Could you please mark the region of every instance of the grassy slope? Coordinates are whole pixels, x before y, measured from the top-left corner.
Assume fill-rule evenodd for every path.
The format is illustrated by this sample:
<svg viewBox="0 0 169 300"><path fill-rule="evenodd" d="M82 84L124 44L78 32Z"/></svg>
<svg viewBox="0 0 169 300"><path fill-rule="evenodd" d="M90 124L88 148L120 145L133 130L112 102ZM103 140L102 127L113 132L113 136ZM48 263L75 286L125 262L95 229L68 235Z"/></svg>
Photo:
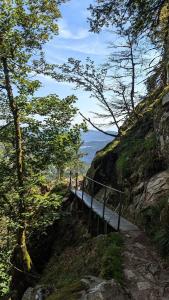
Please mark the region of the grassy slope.
<svg viewBox="0 0 169 300"><path fill-rule="evenodd" d="M117 233L113 233L108 235L103 235L93 238L86 234L86 229L78 223L74 222L73 227L64 223L63 228L68 231L61 235L58 239L53 250L53 254L48 264L47 265L41 278L40 284L52 285L59 290L49 297L49 300L72 300L77 298L79 290L84 290L84 286L80 281L84 276L91 275L107 279L113 278L122 284L123 280L122 261L121 253L123 244L121 236Z"/></svg>

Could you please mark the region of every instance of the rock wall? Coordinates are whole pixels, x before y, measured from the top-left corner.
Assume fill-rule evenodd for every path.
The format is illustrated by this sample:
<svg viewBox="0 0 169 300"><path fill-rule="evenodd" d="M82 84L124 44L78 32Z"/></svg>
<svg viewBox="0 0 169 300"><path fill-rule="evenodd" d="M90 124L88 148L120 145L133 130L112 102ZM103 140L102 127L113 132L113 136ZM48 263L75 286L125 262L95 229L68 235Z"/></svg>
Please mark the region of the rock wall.
<svg viewBox="0 0 169 300"><path fill-rule="evenodd" d="M157 218L156 222L160 224L167 218L169 193L169 85L162 93L156 92L140 103L136 109L138 116L137 120L134 121L132 117L123 125L122 130L123 134L121 138L117 138L103 149L97 153L88 172L88 176L95 180L100 181L108 185L125 191L123 211L123 215L130 219L141 226L146 227L147 222L154 222L151 218ZM91 185L89 181L87 188L90 193L94 193L95 197L99 199L100 195L104 193L103 189L98 185ZM118 199L118 195L108 192L107 205L113 208L113 203ZM158 211L157 216L155 211Z"/></svg>

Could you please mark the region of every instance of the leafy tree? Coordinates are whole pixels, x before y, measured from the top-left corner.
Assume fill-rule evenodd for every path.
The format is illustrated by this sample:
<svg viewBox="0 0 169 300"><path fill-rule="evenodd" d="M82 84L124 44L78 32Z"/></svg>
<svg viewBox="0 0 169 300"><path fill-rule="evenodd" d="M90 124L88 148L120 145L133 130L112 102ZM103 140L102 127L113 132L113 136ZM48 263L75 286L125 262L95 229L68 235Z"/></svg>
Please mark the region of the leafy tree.
<svg viewBox="0 0 169 300"><path fill-rule="evenodd" d="M71 125L73 120L78 111L74 105L77 99L75 96L69 96L63 99L59 99L57 95L53 94L46 97L33 98L31 102L28 104L27 111L27 115L23 121L26 126L23 129L24 139L26 142L26 155L25 159L27 164L27 169L34 173L41 171L45 171L49 165L54 165L58 171L59 177L61 177L64 172L65 168L69 166L75 159L77 164L79 163L77 159L80 146L81 146L81 130L86 130L86 126L85 123Z"/></svg>
<svg viewBox="0 0 169 300"><path fill-rule="evenodd" d="M14 262L15 267L13 271L13 279L24 277L17 269L21 269L24 275L29 274L32 268L32 262L26 246L25 221L25 203L26 187L25 183L26 179L26 173L24 161L24 147L23 143L22 130L20 125L22 117L24 114L24 106L29 100L29 98L40 85L39 81L30 79L31 72L36 72L37 61L39 61L38 67L43 65L43 60L42 48L43 44L49 40L53 34L57 34L58 30L57 20L60 16L58 6L62 1L55 1L39 0L35 2L22 0L12 1L8 1L0 0L0 83L1 93L5 94L4 101L8 102L10 122L5 125L10 125L12 128L13 149L16 151L11 156L11 163L7 162L12 169L14 177L13 180L15 183L13 187L16 187L17 192L16 197L18 203L17 208L18 223L17 240L17 245ZM12 287L17 289L16 281L12 283ZM20 294L13 298L20 299ZM24 289L23 285L20 289Z"/></svg>
<svg viewBox="0 0 169 300"><path fill-rule="evenodd" d="M76 167L79 163L79 148L81 144L80 133L87 128L84 123L72 125L72 121L77 113L75 106L76 97L70 96L60 100L57 95L50 95L46 97L32 98L30 102L25 103L24 109L20 108L20 113L21 117L20 126L22 130L22 137L24 153L25 174L24 191L24 211L23 213L26 226L24 231L28 233L34 228L46 226L49 222L51 223L58 213L56 210L58 208L61 199L56 195L51 195L49 191L46 187L47 182L45 178L48 171L48 167L52 165L56 166L61 175L66 168L76 163ZM4 129L1 132L0 173L0 177L1 187L0 185L1 205L0 214L4 217L10 219L10 236L12 232L16 233L16 229L20 226L20 219L18 215L18 202L20 197L17 186L17 176L15 176L15 152L13 148L14 137L12 124L2 128ZM7 121L10 114L8 109L4 115L5 106L5 100L1 106L0 114L3 122ZM14 245L16 240L14 238L10 246ZM14 278L14 284L16 284L16 275ZM15 267L17 262L13 261ZM45 216L44 212L42 208L45 208Z"/></svg>

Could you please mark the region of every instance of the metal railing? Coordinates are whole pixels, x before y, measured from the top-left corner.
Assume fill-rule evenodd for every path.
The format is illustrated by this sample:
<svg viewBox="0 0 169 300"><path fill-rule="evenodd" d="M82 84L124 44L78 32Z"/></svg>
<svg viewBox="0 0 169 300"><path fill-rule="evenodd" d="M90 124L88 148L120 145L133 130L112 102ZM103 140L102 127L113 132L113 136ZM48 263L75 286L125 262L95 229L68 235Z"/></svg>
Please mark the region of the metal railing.
<svg viewBox="0 0 169 300"><path fill-rule="evenodd" d="M74 173L76 174L74 176L72 171L70 171L70 176L69 187L70 189L74 188L75 194L76 196L79 189L82 193L82 197L81 199L83 202L84 198L85 189L86 191L90 182L92 186L90 186L92 193L92 194L87 193L91 198L91 204L89 214L89 227L91 226L92 220L93 205L93 201L96 200L103 203L102 210L102 221L108 223L105 219L105 213L108 196L108 191L115 194L112 196L114 197L116 201L113 201L112 197L111 199L111 210L117 213L118 214L118 218L117 231L119 231L120 227L120 222L122 210L123 202L122 195L124 195L124 192L115 188L106 185L91 178L87 176L83 176L82 180L78 181L78 173ZM97 199L97 192L95 195L94 190L97 186L101 186L104 190L102 200L101 198Z"/></svg>

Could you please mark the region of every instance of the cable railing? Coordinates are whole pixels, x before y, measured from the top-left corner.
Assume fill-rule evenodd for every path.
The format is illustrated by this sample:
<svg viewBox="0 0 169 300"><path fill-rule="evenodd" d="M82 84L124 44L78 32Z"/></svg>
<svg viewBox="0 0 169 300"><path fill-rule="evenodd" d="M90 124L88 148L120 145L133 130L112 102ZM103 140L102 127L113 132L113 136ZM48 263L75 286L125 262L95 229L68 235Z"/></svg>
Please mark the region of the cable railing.
<svg viewBox="0 0 169 300"><path fill-rule="evenodd" d="M71 170L70 175L69 188L74 191L75 195L77 195L78 191L81 191L81 199L84 203L84 197L86 193L90 198L89 224L90 227L92 220L92 216L93 206L96 201L100 204L101 205L99 205L102 210L102 214L101 219L105 222L110 223L107 218L106 212L108 211L106 205L109 199L111 198L111 211L115 212L118 216L117 217L117 231L119 231L120 227L120 222L122 210L123 202L123 198L124 192L120 190L106 185L98 181L93 179L88 176L83 176L81 180L79 180L78 173L73 174ZM90 191L92 192L87 192Z"/></svg>

